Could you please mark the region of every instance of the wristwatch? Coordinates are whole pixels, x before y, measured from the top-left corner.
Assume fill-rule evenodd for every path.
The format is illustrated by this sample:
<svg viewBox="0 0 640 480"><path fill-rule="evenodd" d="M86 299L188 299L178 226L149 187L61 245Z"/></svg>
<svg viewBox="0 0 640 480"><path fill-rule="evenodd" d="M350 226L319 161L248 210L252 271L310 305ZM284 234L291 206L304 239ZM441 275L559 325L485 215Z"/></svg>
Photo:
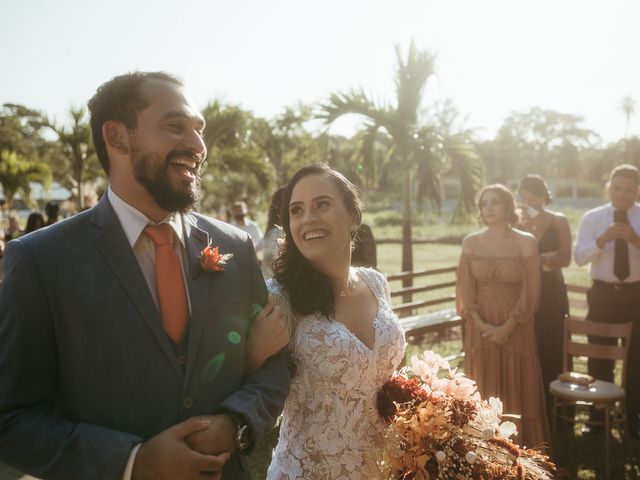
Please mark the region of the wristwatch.
<svg viewBox="0 0 640 480"><path fill-rule="evenodd" d="M240 452L247 450L251 443L249 425L245 423L244 425L238 425L235 441L237 450Z"/></svg>
<svg viewBox="0 0 640 480"><path fill-rule="evenodd" d="M239 452L243 452L248 449L252 442L251 428L242 416L224 409L222 413L226 415L233 421L236 426L235 444L236 448Z"/></svg>

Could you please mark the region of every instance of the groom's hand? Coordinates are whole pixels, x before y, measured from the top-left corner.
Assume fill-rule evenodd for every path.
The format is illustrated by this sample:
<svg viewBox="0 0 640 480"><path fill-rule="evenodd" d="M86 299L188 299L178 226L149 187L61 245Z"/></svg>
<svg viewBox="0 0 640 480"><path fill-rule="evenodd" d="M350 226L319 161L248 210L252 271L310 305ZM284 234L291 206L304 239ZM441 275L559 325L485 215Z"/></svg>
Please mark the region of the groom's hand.
<svg viewBox="0 0 640 480"><path fill-rule="evenodd" d="M216 456L203 454L193 450L187 445L186 438L195 433L207 430L211 423L207 417L194 417L172 427L158 434L142 444L136 455L132 471L132 480L176 480L206 478L220 478L222 468L230 456L230 453L222 453Z"/></svg>
<svg viewBox="0 0 640 480"><path fill-rule="evenodd" d="M188 445L197 452L208 455L218 455L224 452L231 454L236 449L235 439L237 427L234 421L228 416L224 414L219 414L200 418L206 418L210 423L208 428L196 431L187 436L186 440Z"/></svg>

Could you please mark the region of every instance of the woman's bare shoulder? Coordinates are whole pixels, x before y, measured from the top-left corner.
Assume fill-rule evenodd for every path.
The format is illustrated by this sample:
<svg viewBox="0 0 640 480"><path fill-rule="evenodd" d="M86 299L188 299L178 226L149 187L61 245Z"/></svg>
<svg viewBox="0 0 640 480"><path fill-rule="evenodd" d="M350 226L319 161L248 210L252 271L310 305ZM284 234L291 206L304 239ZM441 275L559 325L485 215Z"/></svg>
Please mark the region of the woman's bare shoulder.
<svg viewBox="0 0 640 480"><path fill-rule="evenodd" d="M476 244L480 241L482 237L483 231L478 231L467 234L464 238L462 242L462 254L473 254Z"/></svg>
<svg viewBox="0 0 640 480"><path fill-rule="evenodd" d="M521 252L523 256L529 256L537 253L538 249L538 245L536 237L531 233L520 230L515 229L513 230L516 235L516 241L518 242Z"/></svg>

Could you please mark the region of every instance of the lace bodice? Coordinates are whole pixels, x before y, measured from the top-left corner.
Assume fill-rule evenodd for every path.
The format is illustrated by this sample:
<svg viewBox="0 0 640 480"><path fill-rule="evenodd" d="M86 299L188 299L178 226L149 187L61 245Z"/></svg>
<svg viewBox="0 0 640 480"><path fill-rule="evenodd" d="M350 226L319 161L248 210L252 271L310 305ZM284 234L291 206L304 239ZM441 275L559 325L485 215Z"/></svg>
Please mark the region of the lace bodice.
<svg viewBox="0 0 640 480"><path fill-rule="evenodd" d="M402 360L406 343L403 330L390 306L386 281L380 273L372 269L356 268L358 273L378 300L378 310L374 321L375 341L371 349L365 345L340 322L326 319L320 315L309 315L297 320L292 340L292 352L297 368L284 409L279 438L267 476L268 479L324 479L343 480L374 479L379 477L375 461L380 454L383 424L376 410L376 393ZM273 281L268 285L272 292L281 293Z"/></svg>

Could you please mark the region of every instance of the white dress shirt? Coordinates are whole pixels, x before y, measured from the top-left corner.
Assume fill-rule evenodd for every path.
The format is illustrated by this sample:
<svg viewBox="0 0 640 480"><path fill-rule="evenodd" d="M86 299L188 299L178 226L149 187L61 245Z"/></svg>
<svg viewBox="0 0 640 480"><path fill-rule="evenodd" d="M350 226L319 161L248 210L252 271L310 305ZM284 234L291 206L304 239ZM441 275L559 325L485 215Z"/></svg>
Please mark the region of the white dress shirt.
<svg viewBox="0 0 640 480"><path fill-rule="evenodd" d="M144 276L155 304L159 308L156 280L155 257L155 245L152 239L142 233L145 227L156 224L141 212L121 198L109 187L107 193L108 198L123 229ZM181 215L173 213L158 223L166 223L170 225L179 241L174 243L174 250L180 262L190 311L191 307L185 273L185 265L187 265L184 233L190 234L190 222L183 222Z"/></svg>
<svg viewBox="0 0 640 480"><path fill-rule="evenodd" d="M580 266L590 263L589 273L592 279L610 283L616 283L620 281L613 273L614 257L614 241L607 242L602 250L597 246L596 239L603 234L610 225L614 223L614 207L609 203L586 212L581 219L575 243L574 256L576 263ZM630 275L625 279L623 283L640 282L640 249L628 242L629 250ZM635 203L627 212L629 224L640 235L640 204Z"/></svg>
<svg viewBox="0 0 640 480"><path fill-rule="evenodd" d="M123 229L144 276L150 292L156 305L159 310L159 303L157 291L155 263L155 242L142 233L146 226L156 224L141 212L121 198L109 187L107 193L108 199ZM164 219L159 223L169 223L180 242L174 242L174 249L181 265L190 312L191 306L185 272L185 265L187 265L184 232L188 235L190 230L190 223L182 221L182 216L178 214L172 214ZM141 444L137 444L131 451L122 479L131 480L133 464Z"/></svg>

